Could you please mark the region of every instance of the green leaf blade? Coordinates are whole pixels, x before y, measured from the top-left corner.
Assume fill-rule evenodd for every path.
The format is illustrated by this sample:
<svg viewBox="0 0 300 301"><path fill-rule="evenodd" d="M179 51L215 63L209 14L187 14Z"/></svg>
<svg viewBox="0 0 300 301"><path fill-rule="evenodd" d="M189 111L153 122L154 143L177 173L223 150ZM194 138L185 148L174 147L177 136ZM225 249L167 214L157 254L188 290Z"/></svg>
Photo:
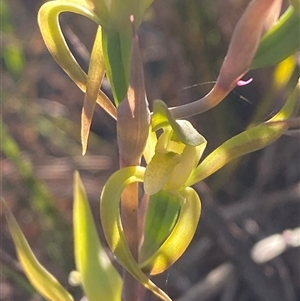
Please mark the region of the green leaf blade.
<svg viewBox="0 0 300 301"><path fill-rule="evenodd" d="M10 211L6 206L3 200L2 201L4 205L6 219L15 245L18 257L21 263L25 273L33 287L46 299L50 301L73 301L72 297L63 287L56 279L53 275L48 272L38 261L34 255L16 220Z"/></svg>
<svg viewBox="0 0 300 301"><path fill-rule="evenodd" d="M131 26L127 26L121 31L116 31L112 32L103 30L102 41L103 39L103 50L106 68L107 76L111 85L112 90L116 106L118 106L125 97L128 89L130 69L131 49L132 31Z"/></svg>
<svg viewBox="0 0 300 301"><path fill-rule="evenodd" d="M251 64L250 69L262 68L278 64L279 63L291 55L295 54L296 52L300 50L299 35L300 37L300 12L291 6L290 6L275 25L268 31L262 39L259 46L254 58Z"/></svg>
<svg viewBox="0 0 300 301"><path fill-rule="evenodd" d="M89 301L107 300L116 301L120 301L122 290L122 281L120 275L118 274L104 250L100 242L95 225L93 221L93 217L88 202L85 191L77 171L74 176L74 233L75 255L76 267L81 276L82 286Z"/></svg>

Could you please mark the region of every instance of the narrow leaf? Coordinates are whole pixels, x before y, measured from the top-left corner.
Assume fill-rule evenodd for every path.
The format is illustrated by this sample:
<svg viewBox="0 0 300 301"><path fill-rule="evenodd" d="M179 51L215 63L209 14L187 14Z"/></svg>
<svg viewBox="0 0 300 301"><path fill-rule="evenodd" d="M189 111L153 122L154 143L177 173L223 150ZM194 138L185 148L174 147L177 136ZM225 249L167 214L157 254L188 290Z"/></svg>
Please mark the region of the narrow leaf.
<svg viewBox="0 0 300 301"><path fill-rule="evenodd" d="M83 156L86 152L88 138L93 115L96 102L99 94L100 88L105 72L105 66L102 48L102 33L100 25L98 28L91 55L87 80L86 92L82 111L81 126L81 132L82 152ZM104 101L111 102L108 99Z"/></svg>
<svg viewBox="0 0 300 301"><path fill-rule="evenodd" d="M89 301L97 301L101 300L120 301L122 290L122 281L120 275L118 274L104 250L100 242L89 205L85 191L78 172L74 173L74 205L73 214L75 255L76 267L81 276L82 286Z"/></svg>
<svg viewBox="0 0 300 301"><path fill-rule="evenodd" d="M56 279L56 278L47 271L38 261L32 252L29 245L20 228L17 222L12 214L6 205L3 199L1 199L4 206L5 215L9 228L11 234L15 245L18 257L21 263L25 273L33 287L45 298L50 301L73 301L72 297L63 287Z"/></svg>
<svg viewBox="0 0 300 301"><path fill-rule="evenodd" d="M299 35L300 37L300 12L295 10L292 6L290 6L275 25L264 35L260 43L257 51L249 69L253 69L260 68L275 65L279 63L291 55L295 53L300 50Z"/></svg>
<svg viewBox="0 0 300 301"><path fill-rule="evenodd" d="M134 259L129 249L124 235L120 217L120 199L122 192L127 185L136 182L143 182L145 168L138 166L134 166L121 169L114 173L107 181L103 189L100 200L100 213L102 225L105 237L109 246L114 253L118 260L128 272L147 288L153 292L156 296L165 301L171 301L171 299L148 278L141 270L138 264Z"/></svg>

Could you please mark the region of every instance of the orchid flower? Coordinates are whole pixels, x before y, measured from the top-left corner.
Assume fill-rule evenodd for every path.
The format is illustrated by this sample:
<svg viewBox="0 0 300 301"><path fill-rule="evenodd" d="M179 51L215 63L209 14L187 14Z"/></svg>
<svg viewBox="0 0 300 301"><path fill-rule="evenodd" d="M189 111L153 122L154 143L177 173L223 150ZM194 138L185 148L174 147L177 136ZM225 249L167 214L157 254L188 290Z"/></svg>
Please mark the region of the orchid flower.
<svg viewBox="0 0 300 301"><path fill-rule="evenodd" d="M299 49L292 38L300 29L295 25L299 18L299 0L291 1L292 5L275 25L283 0L252 0L236 28L217 81L211 92L202 99L190 104L169 109L161 100L154 101L153 115L149 113L143 78L142 66L135 29L141 22L144 12L154 0L85 0L58 0L47 2L39 9L38 20L42 35L50 52L58 63L85 94L82 116L82 146L85 154L90 126L95 104L100 104L112 117L117 118L118 143L121 168L110 176L103 189L100 198L100 214L103 231L108 245L119 262L133 277L162 300L171 301L170 297L152 282L149 277L163 272L178 260L193 239L201 214L201 201L193 185L207 178L235 158L265 147L280 137L291 126L299 126L299 118L291 119L299 103L300 93L300 81L279 112L266 122L250 128L226 141L202 160L207 141L190 123L182 118L200 113L218 104L240 81L249 69L264 66L266 53L274 52L267 65L276 64ZM100 243L84 189L78 174L74 174L74 243L76 267L80 283L88 300L120 300L124 284ZM60 283L38 263L10 210L4 207L6 218L16 246L18 256L30 281L40 294L50 300L73 301L72 297ZM71 12L85 16L97 24L98 28L91 56L88 74L83 71L67 46L61 30L58 17L62 12ZM143 194L150 196L138 256L133 254L126 236L120 210L121 195L132 183L143 183ZM105 72L111 84L115 106L100 89ZM288 41L289 48L283 43L273 44L278 37ZM145 160L145 167L140 165L142 155Z"/></svg>
<svg viewBox="0 0 300 301"><path fill-rule="evenodd" d="M114 173L105 184L100 199L100 213L103 230L108 244L120 263L139 281L162 300L169 301L169 297L152 282L145 273L152 275L161 273L171 266L185 251L193 237L197 227L201 213L201 204L199 196L191 186L213 174L233 159L265 147L277 139L294 123L290 123L289 119L294 113L299 103L300 91L300 81L294 91L280 111L273 117L264 123L248 129L226 141L199 163L207 142L203 136L198 133L188 121L174 119L165 104L161 101L156 101L155 103L151 126L153 135L149 135L148 144L145 149L146 167L138 166L133 166L122 168ZM124 235L119 208L122 191L129 185L136 182L142 182L146 194L151 195L147 212L143 241L140 251L138 263L133 257L129 249ZM156 134L162 131L160 135Z"/></svg>

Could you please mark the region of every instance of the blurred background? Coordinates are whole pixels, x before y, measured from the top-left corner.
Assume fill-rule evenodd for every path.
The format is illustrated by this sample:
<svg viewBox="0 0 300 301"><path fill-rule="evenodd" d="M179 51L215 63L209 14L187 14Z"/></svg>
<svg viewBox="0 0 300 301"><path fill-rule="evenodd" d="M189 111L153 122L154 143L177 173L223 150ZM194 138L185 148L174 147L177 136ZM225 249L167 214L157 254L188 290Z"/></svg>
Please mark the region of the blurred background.
<svg viewBox="0 0 300 301"><path fill-rule="evenodd" d="M0 159L1 193L18 221L36 256L72 293L77 301L83 297L81 291L68 285L68 273L74 269L72 238L72 190L73 172L79 169L101 234L98 205L101 189L110 174L118 168L115 121L98 107L94 115L87 156L81 157L80 132L80 116L84 95L53 60L43 42L36 21L37 11L44 1L34 0L1 0L1 124ZM194 240L182 258L164 274L153 279L176 301L300 301L300 252L300 209L299 134L289 132L273 144L264 149L236 160L195 187L201 196L203 207L201 220ZM144 62L148 100L151 108L154 99L162 99L170 106L191 102L205 95L213 85L225 55L235 25L249 1L243 0L156 0L147 13L139 31L141 50ZM299 58L295 68L291 58L279 66L249 72L245 78L253 77L253 83L237 88L217 107L189 120L209 142L204 156L226 140L249 126L267 120L280 109L299 77ZM43 300L28 283L17 260L14 248L2 211L0 211L1 234L0 247L0 301L38 301ZM79 15L61 14L62 28L71 49L85 71L88 67L89 57L96 29L96 25ZM110 95L109 85L105 82L102 88ZM146 300L155 300L149 293ZM289 84L280 86L279 81Z"/></svg>

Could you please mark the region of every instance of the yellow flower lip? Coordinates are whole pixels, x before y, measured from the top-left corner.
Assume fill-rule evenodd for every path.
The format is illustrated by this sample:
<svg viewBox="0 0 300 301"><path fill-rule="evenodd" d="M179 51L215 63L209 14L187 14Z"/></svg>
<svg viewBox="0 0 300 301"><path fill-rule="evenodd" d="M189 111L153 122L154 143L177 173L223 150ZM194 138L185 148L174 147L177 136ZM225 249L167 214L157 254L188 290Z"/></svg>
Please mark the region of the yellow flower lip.
<svg viewBox="0 0 300 301"><path fill-rule="evenodd" d="M181 135L176 135L176 133L170 125L163 128L163 132L158 139L155 149L155 153L148 165L146 167L144 183L144 189L147 194L152 195L163 189L167 191L176 191L181 189L181 187L185 186L185 183L196 166L206 146L206 140L201 136L203 142L196 146L187 145L187 144L177 139ZM190 131L190 126L186 127L181 127L182 123L175 121L183 132L187 127ZM188 122L186 121L185 125L186 126Z"/></svg>
<svg viewBox="0 0 300 301"><path fill-rule="evenodd" d="M177 191L184 187L187 180L192 172L195 168L206 146L206 141L204 137L198 133L188 120L175 120L171 115L165 103L157 99L154 103L154 111L152 117L152 128L154 132L163 128L163 132L158 139L155 148L155 152L152 158L146 167L144 183L144 189L147 194L152 195L163 189L167 191Z"/></svg>

